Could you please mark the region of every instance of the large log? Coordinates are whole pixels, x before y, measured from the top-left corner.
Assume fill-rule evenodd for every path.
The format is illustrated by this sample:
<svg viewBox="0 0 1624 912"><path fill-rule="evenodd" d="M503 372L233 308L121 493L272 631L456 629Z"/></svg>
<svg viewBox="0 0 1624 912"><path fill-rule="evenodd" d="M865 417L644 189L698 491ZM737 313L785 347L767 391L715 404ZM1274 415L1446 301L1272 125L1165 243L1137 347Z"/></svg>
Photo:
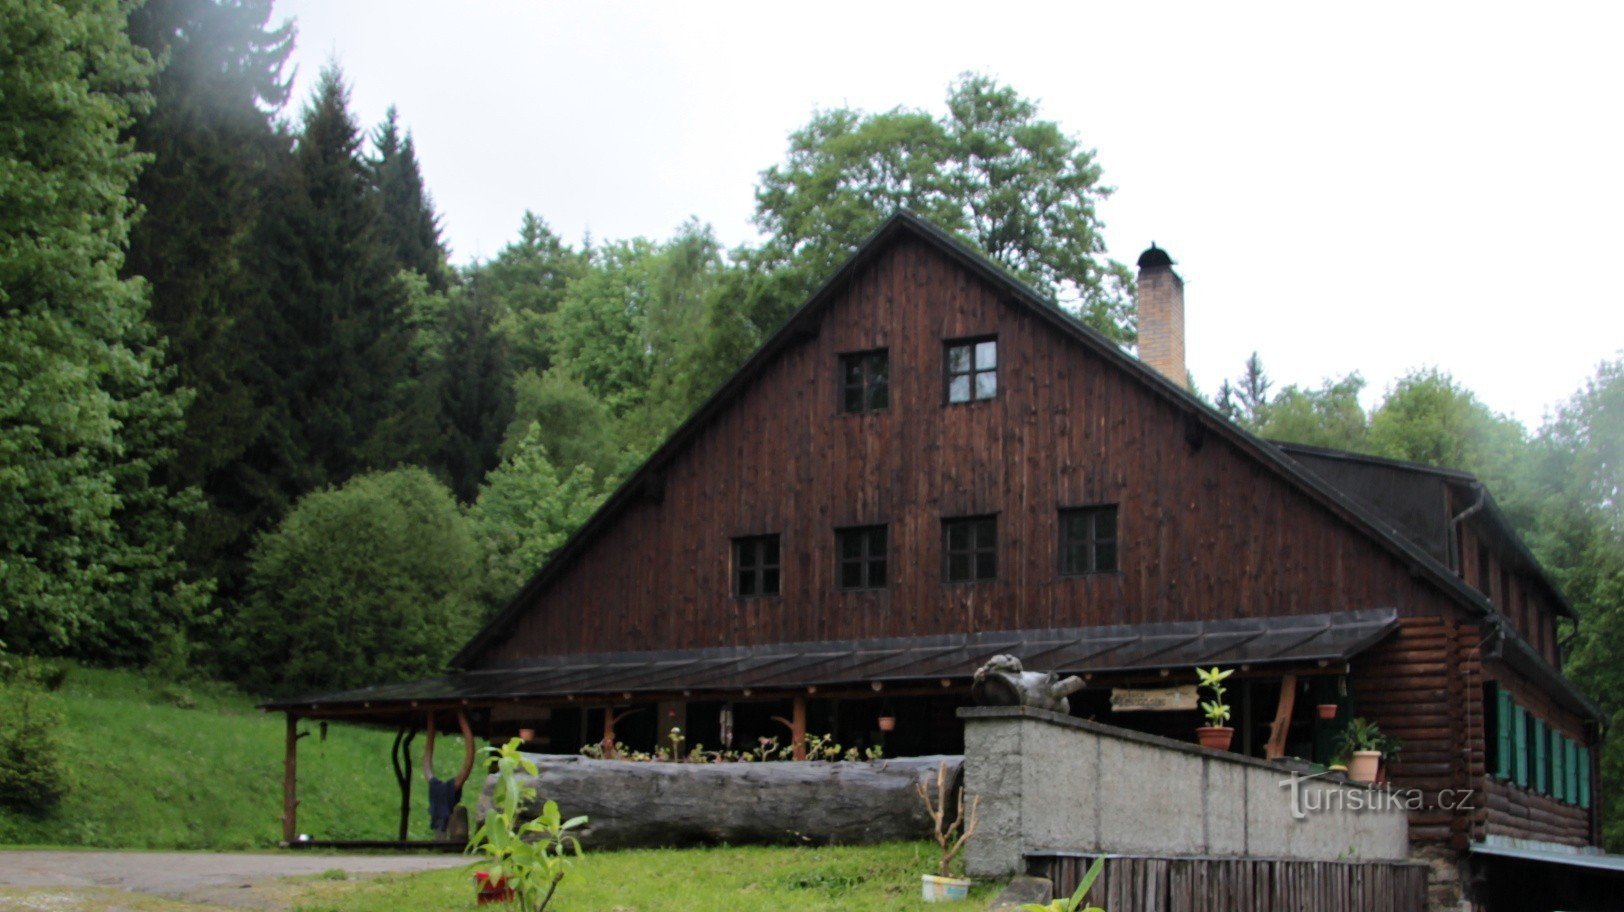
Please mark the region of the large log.
<svg viewBox="0 0 1624 912"><path fill-rule="evenodd" d="M961 774L962 757L925 757L862 762L784 762L704 764L594 760L570 756L534 756L539 774L525 781L537 789L538 800L556 800L565 817L586 814L590 822L575 832L587 848L653 847L704 844L860 844L929 838L933 825L916 792L915 783L934 785L938 765L945 762L955 782ZM495 776L486 779L480 802L481 817L489 810Z"/></svg>

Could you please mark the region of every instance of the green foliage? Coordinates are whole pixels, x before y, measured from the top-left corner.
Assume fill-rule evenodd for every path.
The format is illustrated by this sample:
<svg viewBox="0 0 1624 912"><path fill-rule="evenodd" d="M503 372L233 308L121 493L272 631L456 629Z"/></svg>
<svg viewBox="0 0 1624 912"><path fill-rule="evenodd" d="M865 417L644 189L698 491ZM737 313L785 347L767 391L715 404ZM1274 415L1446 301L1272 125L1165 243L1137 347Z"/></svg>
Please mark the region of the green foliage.
<svg viewBox="0 0 1624 912"><path fill-rule="evenodd" d="M1047 904L1028 903L1018 907L1023 912L1107 912L1103 908L1092 904L1085 907L1082 904L1087 894L1104 869L1105 857L1100 857L1095 859L1080 881L1078 887L1070 898L1058 898Z"/></svg>
<svg viewBox="0 0 1624 912"><path fill-rule="evenodd" d="M538 773L535 763L520 752L521 741L516 737L500 748L485 748L495 761L497 779L492 791L492 807L470 837L469 852L483 852L491 862L483 872L489 882L512 891L522 912L540 912L548 906L569 865L582 854L579 840L568 832L587 823L585 815L563 820L557 802L545 800L534 818L520 822L522 811L536 800L536 788L520 783L519 772L534 778Z"/></svg>
<svg viewBox="0 0 1624 912"><path fill-rule="evenodd" d="M23 660L10 668L0 681L0 807L35 817L44 817L56 809L70 790L70 758L61 742L62 714L47 690L54 689L46 679L48 673L35 660Z"/></svg>
<svg viewBox="0 0 1624 912"><path fill-rule="evenodd" d="M182 710L163 695L169 684L158 675L75 666L62 689L50 697L63 718L58 741L71 762L73 786L55 812L41 816L0 808L0 844L64 845L107 848L236 850L275 847L281 836L280 825L284 719L258 712L250 699L222 685L198 682L187 685L194 707ZM388 766L392 732L334 724L325 739L302 738L299 751L300 829L319 838L353 839L390 837L398 824L399 793ZM413 813L422 813L421 789Z"/></svg>
<svg viewBox="0 0 1624 912"><path fill-rule="evenodd" d="M1135 339L1131 279L1125 266L1106 258L1096 206L1113 191L1104 185L1093 153L1052 122L1037 119L1037 105L987 77L965 73L950 87L946 114L939 118L903 107L875 115L844 108L816 113L808 125L791 135L788 161L763 172L757 195L756 224L771 237L752 262L763 275L752 311L758 326L771 329L895 209L908 208L955 233L1114 340L1126 343Z"/></svg>
<svg viewBox="0 0 1624 912"><path fill-rule="evenodd" d="M1337 756L1347 758L1357 751L1384 751L1391 743L1376 723L1361 717L1352 718L1335 739L1334 750Z"/></svg>
<svg viewBox="0 0 1624 912"><path fill-rule="evenodd" d="M561 473L578 466L588 467L599 477L610 476L623 461L617 451L615 426L604 403L579 382L561 371L554 370L541 374L526 372L515 380L513 419L503 439L500 454L504 460L514 457L524 444L532 426L536 427L540 440L545 441L549 462Z"/></svg>
<svg viewBox="0 0 1624 912"><path fill-rule="evenodd" d="M435 290L444 290L447 284L446 254L441 240L439 220L424 184L410 131L402 133L396 110L392 105L372 138L376 155L369 161L371 182L379 201L380 218L379 227L380 241L393 257L397 269L412 271L424 277Z"/></svg>
<svg viewBox="0 0 1624 912"><path fill-rule="evenodd" d="M1290 384L1257 410L1253 431L1268 439L1358 452L1367 448L1367 417L1358 397L1366 383L1355 373L1339 381L1325 380L1319 389L1309 389Z"/></svg>
<svg viewBox="0 0 1624 912"><path fill-rule="evenodd" d="M1370 415L1369 452L1384 457L1473 472L1488 483L1492 490L1504 493L1514 473L1511 467L1523 450L1525 432L1516 421L1497 415L1445 372L1425 368L1405 375L1388 391L1382 403Z"/></svg>
<svg viewBox="0 0 1624 912"><path fill-rule="evenodd" d="M189 619L207 588L184 581L173 554L192 500L171 494L156 477L176 437L187 396L175 390L160 344L145 321L147 305L143 283L118 277L136 206L127 195L143 160L120 135L150 100L143 90L154 68L151 56L127 39L125 5L109 0L53 3L7 0L0 9L0 255L0 530L0 624L13 650L92 653L138 659L148 646L141 632L154 624Z"/></svg>
<svg viewBox="0 0 1624 912"><path fill-rule="evenodd" d="M409 468L361 476L342 487L306 495L274 531L262 537L253 552L250 601L241 618L236 641L245 682L262 691L279 693L358 686L419 677L438 672L472 632L478 552L466 519L448 490L424 470Z"/></svg>
<svg viewBox="0 0 1624 912"><path fill-rule="evenodd" d="M1233 669L1223 670L1216 666L1210 669L1196 668L1200 687L1208 690L1211 695L1211 700L1202 702L1201 707L1209 726L1223 726L1231 718L1231 711L1224 699L1227 689L1222 683L1235 673Z"/></svg>
<svg viewBox="0 0 1624 912"><path fill-rule="evenodd" d="M252 508L261 494L246 487L237 468L262 423L260 401L245 372L257 359L247 305L263 285L281 278L267 273L267 259L256 245L255 228L265 207L269 174L288 156L288 139L271 122L286 100L289 86L281 71L292 48L293 26L267 27L272 0L152 0L134 5L129 28L133 41L164 62L152 85L154 105L136 118L128 134L148 162L132 190L144 213L131 232L125 274L144 278L151 289L151 321L164 338L180 384L196 392L185 412L186 433L174 442L175 456L162 468L168 488L179 491L201 485L208 509L188 523L184 555L198 577L232 576L260 517Z"/></svg>
<svg viewBox="0 0 1624 912"><path fill-rule="evenodd" d="M589 261L588 254L573 249L554 234L543 219L527 210L522 222L518 239L503 249L495 259L470 271L470 278L476 293L495 301L503 315L499 328L511 350L518 370L544 371L551 365L554 352L553 330L556 313L570 283L586 273Z"/></svg>
<svg viewBox="0 0 1624 912"><path fill-rule="evenodd" d="M505 602L592 513L605 496L591 468L582 464L561 475L548 457L540 424L532 423L513 455L489 475L468 517L483 557L481 592L485 606L493 608Z"/></svg>

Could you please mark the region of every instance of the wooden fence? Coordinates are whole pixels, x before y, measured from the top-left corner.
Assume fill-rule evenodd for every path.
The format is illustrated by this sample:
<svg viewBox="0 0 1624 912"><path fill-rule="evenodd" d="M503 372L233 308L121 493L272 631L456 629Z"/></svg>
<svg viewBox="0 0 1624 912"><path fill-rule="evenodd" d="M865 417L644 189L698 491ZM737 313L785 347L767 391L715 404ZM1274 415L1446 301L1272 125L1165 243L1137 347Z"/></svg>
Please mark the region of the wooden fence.
<svg viewBox="0 0 1624 912"><path fill-rule="evenodd" d="M1114 912L1423 912L1426 904L1427 869L1424 865L1404 862L1316 862L1274 859L1199 857L1173 858L1106 856L1105 868L1088 895L1088 902ZM1029 873L1054 881L1057 896L1070 896L1094 858L1076 855L1033 855L1027 857Z"/></svg>

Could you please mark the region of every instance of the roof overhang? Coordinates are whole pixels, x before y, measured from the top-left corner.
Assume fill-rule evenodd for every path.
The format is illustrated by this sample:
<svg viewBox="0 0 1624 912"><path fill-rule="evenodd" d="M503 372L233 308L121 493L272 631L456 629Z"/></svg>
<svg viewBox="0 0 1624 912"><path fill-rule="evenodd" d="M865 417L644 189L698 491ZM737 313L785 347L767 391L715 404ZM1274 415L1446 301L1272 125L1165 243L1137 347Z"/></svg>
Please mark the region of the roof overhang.
<svg viewBox="0 0 1624 912"><path fill-rule="evenodd" d="M1200 666L1304 665L1342 663L1388 636L1399 624L1395 609L1377 609L1295 616L1234 618L1210 621L1004 631L861 640L824 641L701 649L582 654L547 657L428 679L269 702L261 708L304 715L396 719L411 708L497 705L505 702L652 698L669 694L763 695L810 688L869 688L966 679L994 655L1013 654L1031 669L1068 673L1123 674Z"/></svg>
<svg viewBox="0 0 1624 912"><path fill-rule="evenodd" d="M1472 843L1469 848L1469 891L1478 901L1491 900L1495 908L1564 909L1578 911L1619 909L1619 893L1624 886L1624 856L1606 854L1593 847L1576 847L1491 836L1485 841Z"/></svg>

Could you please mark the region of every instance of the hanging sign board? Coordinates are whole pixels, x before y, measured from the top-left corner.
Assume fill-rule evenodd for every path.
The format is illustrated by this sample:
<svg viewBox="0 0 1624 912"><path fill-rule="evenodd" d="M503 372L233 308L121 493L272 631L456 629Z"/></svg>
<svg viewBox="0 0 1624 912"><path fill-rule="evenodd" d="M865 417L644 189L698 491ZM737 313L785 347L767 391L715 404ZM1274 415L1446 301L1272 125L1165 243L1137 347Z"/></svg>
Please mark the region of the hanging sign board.
<svg viewBox="0 0 1624 912"><path fill-rule="evenodd" d="M1113 688L1111 694L1111 707L1113 712L1195 710L1198 706L1197 686L1193 684L1166 688Z"/></svg>

